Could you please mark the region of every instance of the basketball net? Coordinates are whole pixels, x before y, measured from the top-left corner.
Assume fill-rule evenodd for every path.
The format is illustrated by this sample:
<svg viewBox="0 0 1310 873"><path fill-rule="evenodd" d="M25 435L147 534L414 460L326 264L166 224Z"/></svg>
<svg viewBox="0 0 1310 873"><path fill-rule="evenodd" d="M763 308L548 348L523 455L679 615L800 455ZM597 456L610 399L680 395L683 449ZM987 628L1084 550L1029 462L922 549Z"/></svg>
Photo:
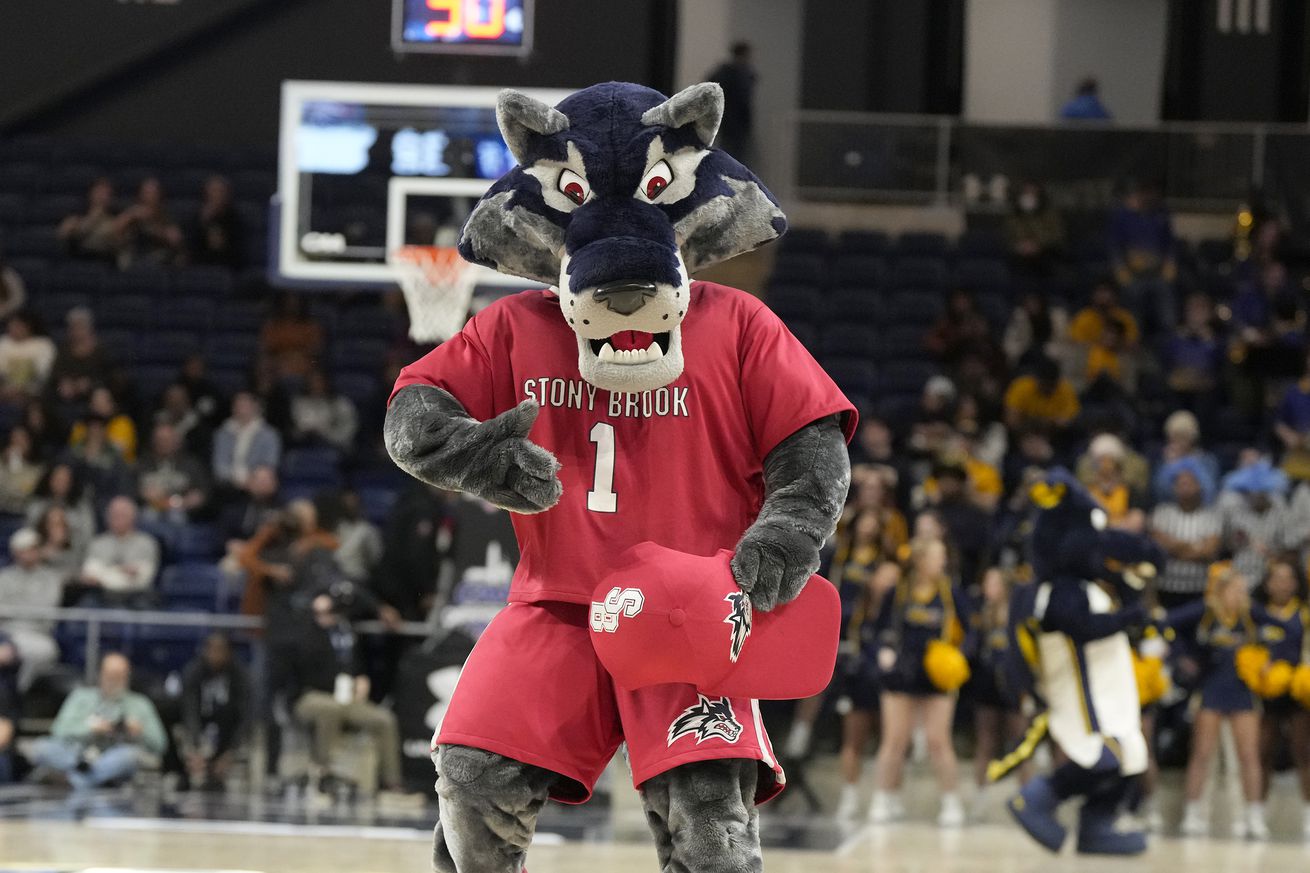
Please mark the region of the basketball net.
<svg viewBox="0 0 1310 873"><path fill-rule="evenodd" d="M398 282L404 295L410 319L409 336L417 342L428 343L442 342L458 333L466 321L475 285L472 265L462 259L455 247L407 245L392 251L390 261L395 268Z"/></svg>

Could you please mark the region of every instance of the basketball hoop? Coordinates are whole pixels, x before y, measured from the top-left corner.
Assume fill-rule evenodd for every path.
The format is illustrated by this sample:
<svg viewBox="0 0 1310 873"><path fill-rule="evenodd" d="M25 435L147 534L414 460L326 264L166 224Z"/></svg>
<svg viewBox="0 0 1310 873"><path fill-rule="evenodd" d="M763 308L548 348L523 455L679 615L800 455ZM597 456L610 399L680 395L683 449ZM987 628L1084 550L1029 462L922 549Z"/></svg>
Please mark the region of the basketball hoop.
<svg viewBox="0 0 1310 873"><path fill-rule="evenodd" d="M398 282L404 295L410 318L409 336L417 342L441 342L455 335L463 326L467 317L475 284L472 265L462 259L455 247L407 245L392 251L390 261L395 268Z"/></svg>

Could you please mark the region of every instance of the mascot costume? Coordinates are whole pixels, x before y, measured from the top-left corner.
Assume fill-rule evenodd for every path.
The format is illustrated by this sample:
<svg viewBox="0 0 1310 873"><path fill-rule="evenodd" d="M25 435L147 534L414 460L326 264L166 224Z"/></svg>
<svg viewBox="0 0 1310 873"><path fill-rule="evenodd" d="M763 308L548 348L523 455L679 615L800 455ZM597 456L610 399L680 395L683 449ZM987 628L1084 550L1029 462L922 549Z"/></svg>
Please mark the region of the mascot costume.
<svg viewBox="0 0 1310 873"><path fill-rule="evenodd" d="M1068 758L1050 774L1034 778L1007 805L1019 824L1044 847L1058 853L1067 833L1056 817L1057 807L1076 796L1082 798L1076 849L1081 853L1128 855L1146 850L1144 833L1118 829L1120 813L1134 780L1148 768L1148 748L1141 729L1139 692L1128 630L1148 623L1141 592L1164 559L1158 548L1144 536L1106 529L1106 514L1075 478L1059 469L1035 485L1030 493L1039 510L1030 540L1034 582L1016 590L1011 615L1019 651L1031 666L1032 691L1046 706L1020 750L991 772L997 779L1030 753L1045 730Z"/></svg>
<svg viewBox="0 0 1310 873"><path fill-rule="evenodd" d="M511 511L522 552L506 609L490 625L467 662L433 745L440 807L433 858L440 873L509 873L520 870L544 801L582 802L622 742L655 837L662 871L709 873L761 870L756 804L780 792L784 780L752 698L707 695L689 683L622 688L600 662L588 634L595 589L627 550L646 541L696 557L729 551L735 613L719 620L749 629L750 609L766 613L795 599L818 566L820 547L835 527L850 481L846 446L855 426L855 409L767 307L745 292L688 278L696 270L767 243L785 231L785 217L758 178L713 143L724 107L720 86L700 83L669 98L643 86L609 83L582 89L553 108L510 90L498 98L497 121L518 165L489 189L466 222L459 250L470 261L554 287L509 296L480 311L458 334L401 373L384 422L387 448L400 467L435 487L470 492ZM642 604L619 599L614 608L632 616Z"/></svg>

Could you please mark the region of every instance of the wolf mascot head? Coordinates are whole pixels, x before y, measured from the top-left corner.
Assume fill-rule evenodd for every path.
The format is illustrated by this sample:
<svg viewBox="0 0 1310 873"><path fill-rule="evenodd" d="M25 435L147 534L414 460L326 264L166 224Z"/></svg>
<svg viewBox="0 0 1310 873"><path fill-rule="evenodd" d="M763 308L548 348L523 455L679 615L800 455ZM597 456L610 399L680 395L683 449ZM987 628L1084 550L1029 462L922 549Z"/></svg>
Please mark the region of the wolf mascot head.
<svg viewBox="0 0 1310 873"><path fill-rule="evenodd" d="M711 147L723 112L723 93L716 83L697 84L669 98L645 86L608 82L578 91L552 108L510 89L501 93L497 108L498 125L518 165L493 185L471 213L458 249L470 261L557 287L563 316L577 336L580 375L594 386L611 391L638 392L666 386L682 373L684 362L680 328L690 304L689 273L775 240L787 227L776 201L756 176L729 155Z"/></svg>

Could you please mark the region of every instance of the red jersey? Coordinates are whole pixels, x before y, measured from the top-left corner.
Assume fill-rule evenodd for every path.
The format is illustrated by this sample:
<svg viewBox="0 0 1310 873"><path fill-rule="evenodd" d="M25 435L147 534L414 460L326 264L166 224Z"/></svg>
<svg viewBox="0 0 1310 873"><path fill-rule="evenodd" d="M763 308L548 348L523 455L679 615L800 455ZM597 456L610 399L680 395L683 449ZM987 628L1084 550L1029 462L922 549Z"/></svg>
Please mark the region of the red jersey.
<svg viewBox="0 0 1310 873"><path fill-rule="evenodd" d="M630 546L645 540L702 557L733 548L757 515L764 496L763 460L777 444L812 421L841 412L847 441L854 434L855 408L778 318L759 299L735 289L700 281L691 283L691 304L681 326L684 374L665 388L633 394L601 390L583 380L579 374L577 338L560 313L558 297L547 291L527 291L499 300L470 319L461 332L401 372L395 390L414 384L434 385L448 391L478 420L487 420L532 397L542 407L528 438L556 455L563 491L560 501L545 513L511 515L521 551L509 598L513 602L556 601L589 604L596 584L611 570L610 562Z"/></svg>

